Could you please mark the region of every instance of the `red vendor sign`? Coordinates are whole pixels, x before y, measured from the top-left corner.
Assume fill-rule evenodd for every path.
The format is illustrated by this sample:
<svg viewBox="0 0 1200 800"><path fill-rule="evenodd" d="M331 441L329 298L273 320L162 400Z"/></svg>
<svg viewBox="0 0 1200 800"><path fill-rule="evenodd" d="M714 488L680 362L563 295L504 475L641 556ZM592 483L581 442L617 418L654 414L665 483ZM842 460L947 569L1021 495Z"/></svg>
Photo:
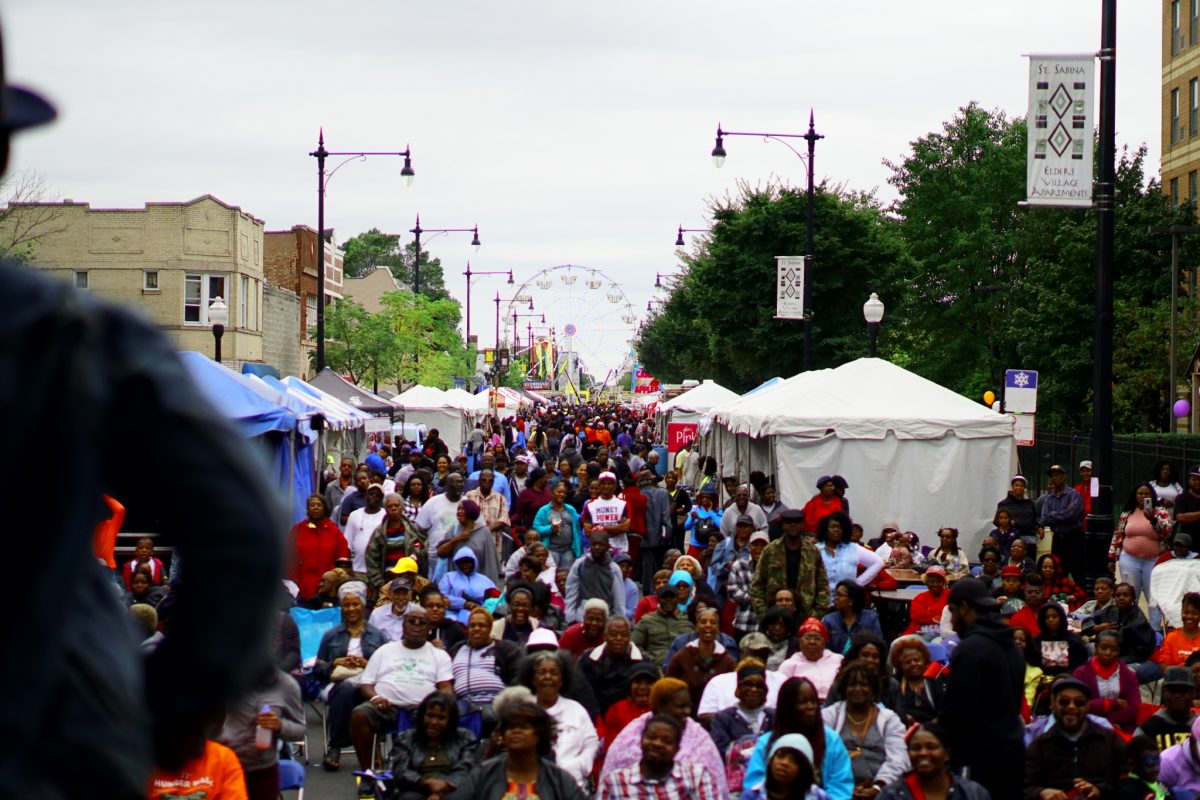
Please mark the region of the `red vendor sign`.
<svg viewBox="0 0 1200 800"><path fill-rule="evenodd" d="M635 376L634 394L648 394L658 392L660 388L659 381L642 368L637 368Z"/></svg>
<svg viewBox="0 0 1200 800"><path fill-rule="evenodd" d="M667 427L667 447L669 452L674 452L680 449L686 444L691 442L696 438L697 426L695 423L669 423Z"/></svg>

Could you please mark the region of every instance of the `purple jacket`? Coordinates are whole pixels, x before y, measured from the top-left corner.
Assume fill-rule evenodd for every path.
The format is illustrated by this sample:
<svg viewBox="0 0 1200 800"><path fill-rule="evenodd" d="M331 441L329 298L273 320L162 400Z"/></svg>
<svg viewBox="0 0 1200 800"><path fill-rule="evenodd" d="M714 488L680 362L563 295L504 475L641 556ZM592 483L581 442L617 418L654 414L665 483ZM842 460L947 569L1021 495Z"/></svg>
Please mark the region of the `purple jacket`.
<svg viewBox="0 0 1200 800"><path fill-rule="evenodd" d="M1093 666L1093 658L1074 671L1074 677L1086 684L1089 688L1092 699L1089 704L1089 713L1106 718L1111 722L1114 728L1131 734L1136 727L1137 717L1141 700L1138 680L1135 673L1127 666L1118 662L1118 669L1120 689L1120 698L1126 701L1125 708L1117 708L1116 701L1101 699L1099 695L1098 679Z"/></svg>
<svg viewBox="0 0 1200 800"><path fill-rule="evenodd" d="M1200 791L1200 765L1193 753L1191 739L1172 746L1162 752L1159 780L1163 785L1173 789L1187 789L1193 791Z"/></svg>

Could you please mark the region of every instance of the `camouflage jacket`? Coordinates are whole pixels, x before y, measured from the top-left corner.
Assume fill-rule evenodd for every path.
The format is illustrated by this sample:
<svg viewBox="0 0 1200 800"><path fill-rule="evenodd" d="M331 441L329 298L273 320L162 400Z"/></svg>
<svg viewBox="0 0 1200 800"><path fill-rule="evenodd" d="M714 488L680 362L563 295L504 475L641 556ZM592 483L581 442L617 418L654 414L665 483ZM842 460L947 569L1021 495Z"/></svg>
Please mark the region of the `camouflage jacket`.
<svg viewBox="0 0 1200 800"><path fill-rule="evenodd" d="M820 618L830 610L830 595L827 577L822 557L814 545L806 541L802 545L797 586L787 585L787 562L784 538L769 543L761 556L755 572L751 588L751 597L755 613L760 619L768 608L767 599L780 589L790 589L796 594L797 620L809 617Z"/></svg>

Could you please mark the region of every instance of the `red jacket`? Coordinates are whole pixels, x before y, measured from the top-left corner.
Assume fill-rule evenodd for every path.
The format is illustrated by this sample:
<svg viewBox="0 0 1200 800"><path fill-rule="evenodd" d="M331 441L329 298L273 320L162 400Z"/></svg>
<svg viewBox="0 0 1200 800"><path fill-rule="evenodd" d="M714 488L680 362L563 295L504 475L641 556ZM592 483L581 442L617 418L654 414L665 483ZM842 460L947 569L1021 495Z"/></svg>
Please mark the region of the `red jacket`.
<svg viewBox="0 0 1200 800"><path fill-rule="evenodd" d="M819 493L810 499L803 509L804 519L804 531L812 533L817 533L819 521L830 514L836 512L846 512L846 506L842 499L835 495L826 500L822 494Z"/></svg>
<svg viewBox="0 0 1200 800"><path fill-rule="evenodd" d="M904 635L917 633L923 627L929 625L938 625L949 598L949 590L944 588L940 595L936 598L927 590L917 595L912 601L910 615L910 625L904 630Z"/></svg>
<svg viewBox="0 0 1200 800"><path fill-rule="evenodd" d="M622 496L627 505L627 510L630 520L629 532L639 534L644 537L646 533L646 524L645 519L647 507L647 499L636 486L626 487Z"/></svg>
<svg viewBox="0 0 1200 800"><path fill-rule="evenodd" d="M1077 493L1079 493L1083 502L1083 517L1082 528L1085 533L1087 530L1087 516L1091 513L1092 507L1091 487L1089 483L1082 483L1073 487Z"/></svg>
<svg viewBox="0 0 1200 800"><path fill-rule="evenodd" d="M350 558L350 551L344 535L332 521L326 518L316 524L306 518L293 526L288 535L289 577L299 588L299 598L306 599L316 595L321 574L334 568L334 562L339 558Z"/></svg>

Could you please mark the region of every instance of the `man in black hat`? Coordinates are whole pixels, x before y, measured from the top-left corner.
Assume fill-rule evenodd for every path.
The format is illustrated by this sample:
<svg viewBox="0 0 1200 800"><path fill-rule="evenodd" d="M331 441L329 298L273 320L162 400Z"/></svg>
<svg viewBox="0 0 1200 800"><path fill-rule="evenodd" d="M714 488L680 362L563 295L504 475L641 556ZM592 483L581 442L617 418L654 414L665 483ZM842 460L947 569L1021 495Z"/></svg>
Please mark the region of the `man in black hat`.
<svg viewBox="0 0 1200 800"><path fill-rule="evenodd" d="M758 562L751 587L751 597L755 614L760 618L767 612L768 599L781 589L787 589L793 592L796 602L798 619L812 617L819 619L830 610L830 596L828 580L822 556L814 544L807 540L804 531L805 524L803 511L789 508L781 514L782 537L768 544Z"/></svg>
<svg viewBox="0 0 1200 800"><path fill-rule="evenodd" d="M1187 479L1187 490L1176 498L1174 507L1177 526L1177 533L1186 533L1191 538L1193 551L1196 551L1200 540L1200 465L1196 465L1189 472Z"/></svg>
<svg viewBox="0 0 1200 800"><path fill-rule="evenodd" d="M288 529L282 511L249 446L207 403L169 341L147 321L12 263L0 263L0 399L7 430L0 456L11 464L45 449L47 430L67 441L87 444L73 451L71 491L65 493L45 482L22 488L23 500L54 510L39 526L39 568L53 579L29 582L21 591L21 613L8 615L3 633L12 646L35 645L36 658L0 658L0 797L67 797L122 798L144 796L153 765L173 771L204 752L206 725L231 701L243 695L271 661L269 646L281 573L279 532ZM171 590L172 615L160 647L143 661L125 614L92 551L92 534L103 494L110 494L144 519L157 521L156 532L179 553L181 566ZM6 168L11 133L54 119L54 109L36 94L4 84L0 72L0 173ZM201 514L194 503L178 503L181 487L188 497L208 499ZM170 452L170 469L145 469Z"/></svg>
<svg viewBox="0 0 1200 800"><path fill-rule="evenodd" d="M1050 690L1054 725L1031 742L1025 757L1025 784L1024 797L1048 800L1065 800L1070 797L1091 800L1112 795L1124 769L1124 744L1112 731L1090 723L1087 716L1090 692L1084 683L1070 675L1055 680Z"/></svg>
<svg viewBox="0 0 1200 800"><path fill-rule="evenodd" d="M1023 726L1020 714L1022 703L1025 666L1021 652L1014 643L1012 629L1000 621L996 613L998 604L984 583L976 578L964 578L955 583L949 592L948 605L955 630L961 642L951 655L950 674L939 720L948 730L955 745L952 755L956 768L969 767L971 779L985 786L993 798L1017 798L1021 791L1021 774L1015 767L1023 757Z"/></svg>

